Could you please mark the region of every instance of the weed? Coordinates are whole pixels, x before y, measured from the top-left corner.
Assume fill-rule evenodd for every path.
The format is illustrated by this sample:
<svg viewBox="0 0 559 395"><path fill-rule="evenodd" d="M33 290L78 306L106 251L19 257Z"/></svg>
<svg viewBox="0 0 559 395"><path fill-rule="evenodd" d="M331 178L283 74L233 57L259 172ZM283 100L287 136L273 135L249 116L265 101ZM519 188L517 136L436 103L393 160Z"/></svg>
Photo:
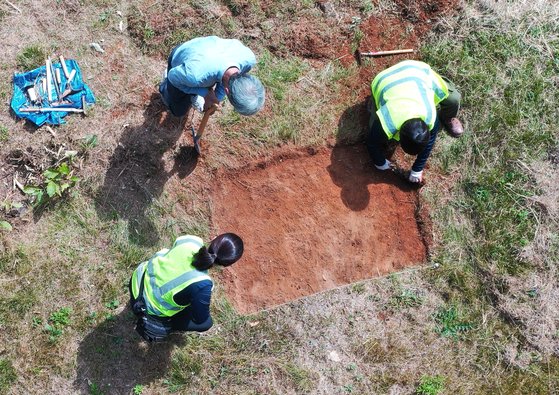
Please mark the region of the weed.
<svg viewBox="0 0 559 395"><path fill-rule="evenodd" d="M140 384L138 384L133 387L133 394L136 395L140 395L142 394L144 390L144 386Z"/></svg>
<svg viewBox="0 0 559 395"><path fill-rule="evenodd" d="M444 389L444 384L445 380L444 377L438 375L436 376L422 376L419 384L415 391L419 395L437 395L441 393Z"/></svg>
<svg viewBox="0 0 559 395"><path fill-rule="evenodd" d="M25 47L21 53L17 55L16 60L17 67L22 71L28 71L36 68L44 64L45 60L47 56L46 52L41 46L37 45L31 45L26 47Z"/></svg>
<svg viewBox="0 0 559 395"><path fill-rule="evenodd" d="M45 331L49 336L49 341L55 344L63 333L64 328L69 324L70 320L71 309L66 307L54 312L49 316L47 325L45 323Z"/></svg>
<svg viewBox="0 0 559 395"><path fill-rule="evenodd" d="M292 363L285 364L285 370L295 385L298 393L304 393L310 391L313 387L313 383L314 381L311 372Z"/></svg>
<svg viewBox="0 0 559 395"><path fill-rule="evenodd" d="M92 382L90 383L89 384L89 394L92 395L104 395L104 393L101 389L98 384Z"/></svg>
<svg viewBox="0 0 559 395"><path fill-rule="evenodd" d="M473 328L472 324L464 321L457 307L453 305L447 308L441 307L434 315L434 319L437 325L436 332L446 337L450 337L454 339L458 339L463 334Z"/></svg>
<svg viewBox="0 0 559 395"><path fill-rule="evenodd" d="M351 292L359 294L363 294L366 290L365 284L363 283L356 283L351 286Z"/></svg>
<svg viewBox="0 0 559 395"><path fill-rule="evenodd" d="M82 150L86 152L94 148L98 145L98 139L97 135L93 134L91 134L84 137L80 145Z"/></svg>
<svg viewBox="0 0 559 395"><path fill-rule="evenodd" d="M423 302L424 298L418 291L411 289L402 289L399 293L391 297L389 304L394 307L398 309L404 308L408 308L420 306Z"/></svg>
<svg viewBox="0 0 559 395"><path fill-rule="evenodd" d="M17 374L11 362L4 358L0 358L0 393L7 393L11 386L17 379Z"/></svg>
<svg viewBox="0 0 559 395"><path fill-rule="evenodd" d="M105 303L105 307L111 310L118 308L119 304L119 303L118 299L114 299L110 301Z"/></svg>
<svg viewBox="0 0 559 395"><path fill-rule="evenodd" d="M0 142L2 142L3 143L8 141L9 137L9 130L6 126L0 125Z"/></svg>
<svg viewBox="0 0 559 395"><path fill-rule="evenodd" d="M5 231L12 231L13 227L12 226L8 221L0 220L0 230Z"/></svg>
<svg viewBox="0 0 559 395"><path fill-rule="evenodd" d="M44 179L43 183L35 186L31 185L24 186L24 192L31 197L33 206L36 207L41 207L48 203L53 201L56 197L61 198L65 192L79 181L78 177L73 175L73 169L71 170L69 165L70 161L63 162L57 166L49 168L42 173Z"/></svg>

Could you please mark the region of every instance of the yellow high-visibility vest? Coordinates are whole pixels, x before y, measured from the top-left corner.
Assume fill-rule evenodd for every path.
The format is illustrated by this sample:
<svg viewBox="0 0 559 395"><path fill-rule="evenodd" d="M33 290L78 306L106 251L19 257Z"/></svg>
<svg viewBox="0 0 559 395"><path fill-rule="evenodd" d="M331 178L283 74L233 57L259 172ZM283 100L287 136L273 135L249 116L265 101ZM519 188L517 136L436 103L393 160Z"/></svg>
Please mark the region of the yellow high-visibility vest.
<svg viewBox="0 0 559 395"><path fill-rule="evenodd" d="M164 249L155 254L149 261L141 263L133 273L131 282L133 298L138 298L142 277L145 271L143 296L146 306L147 313L155 316L170 317L176 314L188 306L181 306L174 302L174 296L179 292L194 283L205 280L211 280L206 271L199 271L192 265L193 257L203 245L203 240L197 236L179 236L170 250Z"/></svg>
<svg viewBox="0 0 559 395"><path fill-rule="evenodd" d="M411 119L418 118L424 121L431 131L434 127L436 119L436 106L449 95L448 87L440 75L433 71L430 66L423 62L411 60L405 60L379 73L371 83L371 91L378 109L376 113L388 138L400 141L399 131L403 123Z"/></svg>

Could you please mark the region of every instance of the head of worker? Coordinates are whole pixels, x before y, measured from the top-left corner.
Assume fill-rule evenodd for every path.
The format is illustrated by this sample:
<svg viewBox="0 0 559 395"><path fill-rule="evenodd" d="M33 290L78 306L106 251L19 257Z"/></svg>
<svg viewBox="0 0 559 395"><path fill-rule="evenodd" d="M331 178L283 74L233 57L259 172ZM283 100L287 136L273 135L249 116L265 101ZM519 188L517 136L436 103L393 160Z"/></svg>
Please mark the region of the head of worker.
<svg viewBox="0 0 559 395"><path fill-rule="evenodd" d="M208 246L204 246L194 255L193 264L198 270L207 270L215 265L224 266L230 266L242 257L244 250L244 245L242 239L237 235L233 233L225 233L218 236L211 241Z"/></svg>
<svg viewBox="0 0 559 395"><path fill-rule="evenodd" d="M406 121L402 125L399 132L400 134L400 143L404 152L410 155L418 155L425 148L431 137L427 124L422 120L418 118L414 118Z"/></svg>
<svg viewBox="0 0 559 395"><path fill-rule="evenodd" d="M225 87L225 90L230 101L234 108L239 114L247 116L253 115L260 111L264 105L265 99L265 88L259 79L255 76L244 73L236 72L229 77L228 82Z"/></svg>

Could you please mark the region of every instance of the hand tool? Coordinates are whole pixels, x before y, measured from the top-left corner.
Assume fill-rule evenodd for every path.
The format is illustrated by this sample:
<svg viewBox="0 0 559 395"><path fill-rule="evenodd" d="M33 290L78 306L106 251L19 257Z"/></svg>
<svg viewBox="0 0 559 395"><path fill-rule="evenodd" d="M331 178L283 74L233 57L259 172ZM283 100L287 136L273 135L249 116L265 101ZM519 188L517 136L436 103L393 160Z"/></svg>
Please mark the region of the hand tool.
<svg viewBox="0 0 559 395"><path fill-rule="evenodd" d="M70 78L70 74L68 71L65 61L64 57L61 55L60 54L59 58L62 69L65 76L68 80Z"/></svg>
<svg viewBox="0 0 559 395"><path fill-rule="evenodd" d="M61 98L61 92L60 87L57 81L55 69L49 58L49 63L51 70L51 78L56 91L57 99L60 100Z"/></svg>
<svg viewBox="0 0 559 395"><path fill-rule="evenodd" d="M414 49L391 50L387 51L365 52L361 52L357 49L354 54L358 64L361 65L361 61L362 57L375 57L393 55L409 53L413 53Z"/></svg>
<svg viewBox="0 0 559 395"><path fill-rule="evenodd" d="M199 155L201 151L199 141L201 138L210 116L218 109L218 104L214 104L205 111L197 132L192 125L191 127L191 131L193 139L194 147Z"/></svg>
<svg viewBox="0 0 559 395"><path fill-rule="evenodd" d="M51 85L52 79L50 63L50 58L47 58L45 68L46 66L46 82L47 98L50 103L52 100L52 89Z"/></svg>

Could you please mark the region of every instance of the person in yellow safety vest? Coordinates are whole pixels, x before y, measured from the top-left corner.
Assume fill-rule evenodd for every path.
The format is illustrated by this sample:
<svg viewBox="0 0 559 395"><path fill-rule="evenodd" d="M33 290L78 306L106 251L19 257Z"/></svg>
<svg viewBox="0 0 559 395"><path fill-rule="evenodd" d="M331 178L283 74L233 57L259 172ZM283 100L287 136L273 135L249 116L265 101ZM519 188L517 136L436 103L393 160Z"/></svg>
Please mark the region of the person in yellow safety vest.
<svg viewBox="0 0 559 395"><path fill-rule="evenodd" d="M234 233L224 233L212 240L206 248L200 237L189 235L178 237L171 249L162 249L147 261L140 264L133 273L129 285L132 310L139 318L136 325L136 330L147 341L161 341L173 331L193 331L202 332L208 330L213 324L209 309L213 283L208 274L208 269L215 265L224 266L231 265L240 259L244 250L243 240Z"/></svg>
<svg viewBox="0 0 559 395"><path fill-rule="evenodd" d="M369 129L366 141L367 148L376 168L380 170L389 170L394 166L385 156L382 149L389 140L399 141L404 152L417 156L407 179L413 183L421 183L423 179L423 170L433 147L441 124L450 136L457 138L464 133L462 125L456 117L459 109L461 96L452 82L433 71L429 65L423 62L412 60L407 60L396 64L378 74L371 83L372 96L369 108L370 112Z"/></svg>

